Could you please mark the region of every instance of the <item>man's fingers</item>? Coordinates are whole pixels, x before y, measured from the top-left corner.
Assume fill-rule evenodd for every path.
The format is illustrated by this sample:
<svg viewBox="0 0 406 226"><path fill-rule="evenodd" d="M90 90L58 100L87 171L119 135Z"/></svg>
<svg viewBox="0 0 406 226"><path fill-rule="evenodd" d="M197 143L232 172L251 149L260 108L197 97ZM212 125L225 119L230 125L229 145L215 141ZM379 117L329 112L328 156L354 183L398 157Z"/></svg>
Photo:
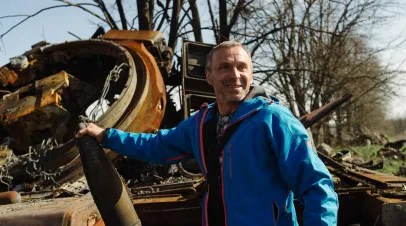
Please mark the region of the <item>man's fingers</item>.
<svg viewBox="0 0 406 226"><path fill-rule="evenodd" d="M89 133L88 128L83 128L85 129L82 129L77 133L76 138L83 137L81 136L85 135Z"/></svg>
<svg viewBox="0 0 406 226"><path fill-rule="evenodd" d="M86 123L86 128L81 129L76 135L76 138L79 138L85 135L88 135L97 139L98 142L101 142L102 138L102 134L104 129L92 123Z"/></svg>

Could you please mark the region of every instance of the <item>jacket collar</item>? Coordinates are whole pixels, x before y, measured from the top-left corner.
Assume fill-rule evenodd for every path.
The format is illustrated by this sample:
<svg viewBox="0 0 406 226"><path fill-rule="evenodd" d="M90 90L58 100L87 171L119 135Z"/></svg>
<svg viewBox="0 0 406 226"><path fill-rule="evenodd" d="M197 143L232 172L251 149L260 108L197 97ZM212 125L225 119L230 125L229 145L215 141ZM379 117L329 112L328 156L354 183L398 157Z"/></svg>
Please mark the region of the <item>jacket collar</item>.
<svg viewBox="0 0 406 226"><path fill-rule="evenodd" d="M274 102L279 103L278 99L274 97L269 97L266 93L263 87L257 86L251 86L250 91L247 95L244 100L240 105L230 121L230 124L243 118L250 114L254 111L259 110L263 106L269 104L270 102ZM214 117L217 111L217 106L216 102L211 104L206 104L208 112L204 120L206 122ZM205 108L203 105L203 109L206 110Z"/></svg>

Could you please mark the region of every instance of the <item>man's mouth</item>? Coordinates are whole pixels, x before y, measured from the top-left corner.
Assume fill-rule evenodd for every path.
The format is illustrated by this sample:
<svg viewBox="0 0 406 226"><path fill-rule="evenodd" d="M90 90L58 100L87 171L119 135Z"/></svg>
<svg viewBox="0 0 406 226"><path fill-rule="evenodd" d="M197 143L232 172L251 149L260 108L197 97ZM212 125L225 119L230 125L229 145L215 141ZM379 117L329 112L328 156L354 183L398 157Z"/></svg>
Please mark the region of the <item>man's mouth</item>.
<svg viewBox="0 0 406 226"><path fill-rule="evenodd" d="M231 88L239 88L243 86L241 85L226 85L226 87Z"/></svg>

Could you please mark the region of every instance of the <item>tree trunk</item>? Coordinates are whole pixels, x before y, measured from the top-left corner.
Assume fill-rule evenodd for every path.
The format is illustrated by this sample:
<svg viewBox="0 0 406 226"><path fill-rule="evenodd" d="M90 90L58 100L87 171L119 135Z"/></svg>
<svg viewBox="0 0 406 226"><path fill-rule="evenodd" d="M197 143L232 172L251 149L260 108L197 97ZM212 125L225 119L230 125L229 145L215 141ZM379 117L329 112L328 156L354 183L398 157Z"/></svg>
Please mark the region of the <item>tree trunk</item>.
<svg viewBox="0 0 406 226"><path fill-rule="evenodd" d="M179 24L179 19L182 3L184 1L180 0L174 0L173 3L172 14L170 26L170 32L169 37L168 46L174 50L175 50L176 44L177 44L178 32Z"/></svg>
<svg viewBox="0 0 406 226"><path fill-rule="evenodd" d="M227 2L224 0L219 0L219 9L220 27L220 42L226 41L229 40L230 33L229 32L227 20L228 16L227 6Z"/></svg>
<svg viewBox="0 0 406 226"><path fill-rule="evenodd" d="M332 136L331 129L329 123L330 116L326 116L327 119L323 122L323 137L324 143L325 143L331 146L334 145L334 137Z"/></svg>
<svg viewBox="0 0 406 226"><path fill-rule="evenodd" d="M337 119L336 123L336 127L337 141L340 146L343 146L342 130L343 128L342 129L343 119L341 109L337 109L336 112Z"/></svg>
<svg viewBox="0 0 406 226"><path fill-rule="evenodd" d="M203 40L201 30L200 18L198 9L196 4L196 0L189 0L190 8L191 6L192 16L192 22L193 30L195 38L195 41L199 42L203 42Z"/></svg>
<svg viewBox="0 0 406 226"><path fill-rule="evenodd" d="M219 44L220 42L220 40L218 32L218 27L214 16L213 9L212 9L210 0L207 0L208 7L211 20L212 24L212 28L214 35L215 41L216 39L216 44Z"/></svg>
<svg viewBox="0 0 406 226"><path fill-rule="evenodd" d="M312 125L312 130L313 140L316 147L322 142L319 141L322 141L321 136L321 128L322 124L318 123L316 123L313 127Z"/></svg>
<svg viewBox="0 0 406 226"><path fill-rule="evenodd" d="M122 1L120 0L116 0L116 2L119 13L122 25L122 29L125 30L129 29L127 27L127 21L126 19L124 10L122 5Z"/></svg>
<svg viewBox="0 0 406 226"><path fill-rule="evenodd" d="M151 30L153 30L155 26L155 24L153 24L154 12L155 0L148 0L149 8L148 6L149 12L150 26Z"/></svg>
<svg viewBox="0 0 406 226"><path fill-rule="evenodd" d="M137 0L137 5L139 24L139 30L152 30L152 26L151 21L149 8L150 4L149 2L154 0Z"/></svg>

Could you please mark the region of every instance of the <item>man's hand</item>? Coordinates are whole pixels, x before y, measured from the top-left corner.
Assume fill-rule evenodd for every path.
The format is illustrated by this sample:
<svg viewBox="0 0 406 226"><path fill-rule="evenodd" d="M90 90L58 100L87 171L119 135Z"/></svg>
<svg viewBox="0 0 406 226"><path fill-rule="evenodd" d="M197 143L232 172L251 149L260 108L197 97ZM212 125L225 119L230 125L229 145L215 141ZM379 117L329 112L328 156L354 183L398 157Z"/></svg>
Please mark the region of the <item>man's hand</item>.
<svg viewBox="0 0 406 226"><path fill-rule="evenodd" d="M82 129L77 133L76 138L77 138L81 137L85 135L90 135L88 136L94 137L100 144L102 141L102 137L104 129L92 123L88 123L86 127L87 128Z"/></svg>

